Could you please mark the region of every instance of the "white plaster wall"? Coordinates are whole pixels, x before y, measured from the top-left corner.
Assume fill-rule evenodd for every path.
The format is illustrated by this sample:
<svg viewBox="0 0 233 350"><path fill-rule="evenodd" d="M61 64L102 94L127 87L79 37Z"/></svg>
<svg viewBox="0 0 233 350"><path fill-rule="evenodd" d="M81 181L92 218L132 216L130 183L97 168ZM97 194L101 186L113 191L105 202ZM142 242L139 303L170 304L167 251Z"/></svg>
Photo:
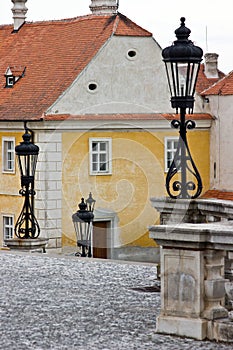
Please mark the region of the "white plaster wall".
<svg viewBox="0 0 233 350"><path fill-rule="evenodd" d="M233 191L233 96L229 95L230 96L209 96L209 111L211 112L215 119L212 124L211 133L211 176L211 187L221 190ZM216 161L216 176L214 176L214 164Z"/></svg>
<svg viewBox="0 0 233 350"><path fill-rule="evenodd" d="M125 37L113 36L105 45L82 73L78 76L76 80L70 87L47 112L50 113L64 113L79 114L96 113L100 114L105 113L128 113L175 112L170 106L170 95L168 89L164 65L161 54L161 49L155 40L152 38ZM97 90L93 92L88 92L88 86L90 82L95 82L98 86ZM137 53L136 57L132 59L127 58L127 54L129 50L135 50Z"/></svg>
<svg viewBox="0 0 233 350"><path fill-rule="evenodd" d="M44 131L40 131L40 133L36 134L37 137L36 142L40 149L36 174L36 180L35 184L37 193L36 196L35 206L36 214L41 230L41 236L49 238L48 248L61 248L61 241L62 233L61 228L62 206L62 162L61 133L57 132L52 133Z"/></svg>

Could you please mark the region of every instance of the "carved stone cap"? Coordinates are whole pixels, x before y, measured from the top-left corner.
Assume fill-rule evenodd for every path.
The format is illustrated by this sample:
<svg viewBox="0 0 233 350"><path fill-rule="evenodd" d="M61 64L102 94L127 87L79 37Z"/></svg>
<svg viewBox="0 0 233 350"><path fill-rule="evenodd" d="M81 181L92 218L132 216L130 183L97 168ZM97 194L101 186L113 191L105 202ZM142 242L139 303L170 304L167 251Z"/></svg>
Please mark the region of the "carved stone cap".
<svg viewBox="0 0 233 350"><path fill-rule="evenodd" d="M90 8L93 14L97 15L110 14L116 14L118 9L119 1L113 0L92 0L91 3Z"/></svg>

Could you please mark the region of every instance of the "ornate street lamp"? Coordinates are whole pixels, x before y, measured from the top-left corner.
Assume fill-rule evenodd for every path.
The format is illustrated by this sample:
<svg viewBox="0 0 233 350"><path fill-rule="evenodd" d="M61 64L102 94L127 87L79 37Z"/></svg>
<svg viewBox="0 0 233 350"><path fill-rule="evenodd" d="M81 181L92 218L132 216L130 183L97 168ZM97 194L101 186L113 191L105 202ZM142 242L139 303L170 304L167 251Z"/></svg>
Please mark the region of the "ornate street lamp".
<svg viewBox="0 0 233 350"><path fill-rule="evenodd" d="M90 193L88 198L85 202L83 197L82 199L81 197L81 203L77 206L79 206L79 210L75 213L72 216L72 221L73 221L77 239L77 244L80 249L81 247L81 253L76 253L76 255L80 255L82 257L91 257L91 243L92 225L94 217L93 213L95 204L96 201L92 198L92 194Z"/></svg>
<svg viewBox="0 0 233 350"><path fill-rule="evenodd" d="M177 150L166 177L166 188L168 193L171 198L197 198L200 194L202 190L202 183L200 175L193 160L188 146L186 134L188 129L195 129L195 122L191 120L186 120L186 109L188 109L189 113L193 113L194 99L195 89L203 53L202 49L194 45L192 41L188 39L191 32L185 25L185 18L181 17L181 26L175 32L177 39L171 46L165 48L162 52L163 60L165 64L168 81L171 97L171 102L172 108L176 108L176 114L180 108L180 120L173 120L171 123L174 128L179 129L179 138ZM178 180L176 174L181 171L181 181Z"/></svg>
<svg viewBox="0 0 233 350"><path fill-rule="evenodd" d="M25 133L23 136L23 142L16 146L15 150L18 162L18 166L20 171L21 177L21 188L19 192L25 199L23 207L15 226L15 235L19 238L29 239L30 238L36 238L40 235L40 230L39 225L36 218L34 214L34 198L35 194L34 185L34 179L37 161L38 156L39 152L39 147L32 142L31 141L31 134L25 123L24 127L25 129Z"/></svg>

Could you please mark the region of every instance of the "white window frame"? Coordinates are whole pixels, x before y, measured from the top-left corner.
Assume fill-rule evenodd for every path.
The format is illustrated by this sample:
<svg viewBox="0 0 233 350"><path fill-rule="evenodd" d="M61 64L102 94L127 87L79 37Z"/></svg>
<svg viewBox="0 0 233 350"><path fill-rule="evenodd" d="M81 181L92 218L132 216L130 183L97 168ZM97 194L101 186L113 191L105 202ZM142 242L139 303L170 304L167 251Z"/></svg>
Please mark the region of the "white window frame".
<svg viewBox="0 0 233 350"><path fill-rule="evenodd" d="M7 239L12 239L14 236L14 215L4 214L2 215L3 229L3 241ZM13 221L10 223L6 223L6 219L9 219ZM11 230L11 234L7 233L6 230Z"/></svg>
<svg viewBox="0 0 233 350"><path fill-rule="evenodd" d="M165 137L164 144L164 156L165 168L165 172L168 172L169 168L167 165L168 165L168 153L172 153L172 159L174 159L174 154L175 156L176 150L177 148L172 147L172 149L168 149L168 142L174 142L174 141L178 142L179 138L180 137L174 137L170 136L172 137Z"/></svg>
<svg viewBox="0 0 233 350"><path fill-rule="evenodd" d="M110 138L89 138L89 163L90 175L111 175L112 173L112 139ZM106 143L107 147L106 146L106 151L101 151L98 145L98 149L95 153L94 151L93 153L92 146L94 142L98 143L98 144L102 143ZM106 159L107 169L105 170L101 170L100 167L100 155L102 154L106 154ZM97 158L97 170L93 169L93 154L96 154Z"/></svg>
<svg viewBox="0 0 233 350"><path fill-rule="evenodd" d="M15 138L13 137L3 137L2 140L2 171L3 173L7 173L14 174L15 172ZM6 148L6 143L8 143L9 142L13 142L13 146L12 149ZM8 155L10 154L12 155L12 159L8 159ZM12 168L9 167L8 164L10 161L12 164Z"/></svg>

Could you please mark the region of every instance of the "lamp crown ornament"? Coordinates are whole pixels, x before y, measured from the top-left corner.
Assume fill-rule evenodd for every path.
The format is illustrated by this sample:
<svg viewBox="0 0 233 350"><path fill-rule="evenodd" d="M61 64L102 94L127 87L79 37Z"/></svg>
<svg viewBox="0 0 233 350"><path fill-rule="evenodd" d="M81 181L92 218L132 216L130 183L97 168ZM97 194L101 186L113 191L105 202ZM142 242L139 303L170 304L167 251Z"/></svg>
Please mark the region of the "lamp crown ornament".
<svg viewBox="0 0 233 350"><path fill-rule="evenodd" d="M87 209L87 205L84 201L84 198L81 198L81 201L78 206L80 211L85 211Z"/></svg>
<svg viewBox="0 0 233 350"><path fill-rule="evenodd" d="M15 151L17 155L38 155L39 151L39 147L33 143L31 141L31 134L29 133L27 127L22 137L23 138L23 142L20 142L20 145L18 145L15 147Z"/></svg>
<svg viewBox="0 0 233 350"><path fill-rule="evenodd" d="M175 30L175 33L178 40L187 40L191 32L191 30L185 26L185 17L181 17L180 19L181 23L180 27Z"/></svg>
<svg viewBox="0 0 233 350"><path fill-rule="evenodd" d="M177 40L174 41L172 45L163 49L162 54L163 58L165 62L169 61L178 62L188 62L197 63L201 62L203 54L203 50L199 47L194 45L192 41L188 39L191 32L191 30L185 26L185 18L181 16L181 23L180 27L175 30L175 35L176 33Z"/></svg>

